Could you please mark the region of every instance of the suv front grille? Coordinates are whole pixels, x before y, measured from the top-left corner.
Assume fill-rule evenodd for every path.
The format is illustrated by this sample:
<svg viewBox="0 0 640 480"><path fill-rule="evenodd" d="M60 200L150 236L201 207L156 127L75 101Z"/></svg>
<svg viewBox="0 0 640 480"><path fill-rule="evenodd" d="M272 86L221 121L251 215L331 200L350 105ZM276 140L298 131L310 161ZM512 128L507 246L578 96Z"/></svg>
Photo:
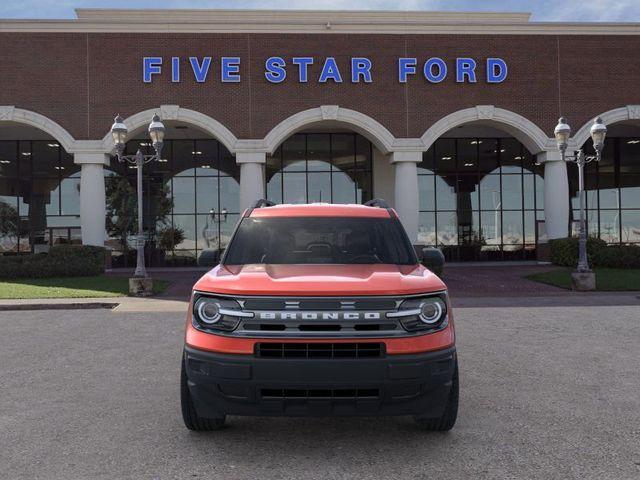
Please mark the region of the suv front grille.
<svg viewBox="0 0 640 480"><path fill-rule="evenodd" d="M248 298L244 300L244 308L248 310L314 310L329 311L352 310L393 310L397 307L396 300L392 298L377 298L373 297L371 298Z"/></svg>
<svg viewBox="0 0 640 480"><path fill-rule="evenodd" d="M367 343L257 343L255 347L255 355L260 358L275 358L322 359L337 359L380 358L384 356L384 343Z"/></svg>

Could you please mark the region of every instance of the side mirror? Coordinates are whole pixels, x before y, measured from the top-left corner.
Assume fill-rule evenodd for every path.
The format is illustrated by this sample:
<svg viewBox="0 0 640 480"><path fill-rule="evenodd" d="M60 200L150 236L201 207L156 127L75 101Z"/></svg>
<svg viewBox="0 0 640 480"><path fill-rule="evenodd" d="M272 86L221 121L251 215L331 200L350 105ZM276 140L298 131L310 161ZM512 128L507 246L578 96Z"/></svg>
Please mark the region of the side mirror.
<svg viewBox="0 0 640 480"><path fill-rule="evenodd" d="M445 263L445 258L441 250L437 248L431 247L426 247L421 250L421 263L435 274L441 277L443 272Z"/></svg>
<svg viewBox="0 0 640 480"><path fill-rule="evenodd" d="M220 262L221 257L221 253L219 249L206 249L201 252L197 260L198 266L205 267L213 267L217 266Z"/></svg>

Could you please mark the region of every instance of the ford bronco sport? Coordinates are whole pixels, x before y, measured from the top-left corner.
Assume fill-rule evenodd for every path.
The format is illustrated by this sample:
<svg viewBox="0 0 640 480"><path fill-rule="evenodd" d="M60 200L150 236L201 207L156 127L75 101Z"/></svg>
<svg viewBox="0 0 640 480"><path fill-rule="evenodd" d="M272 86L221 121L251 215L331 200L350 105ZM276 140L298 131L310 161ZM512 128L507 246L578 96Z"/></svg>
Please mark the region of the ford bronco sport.
<svg viewBox="0 0 640 480"><path fill-rule="evenodd" d="M193 289L187 321L181 377L181 407L186 428L199 431L222 428L227 415L413 415L421 429L442 431L451 429L456 421L458 402L458 372L453 318L445 284L434 274L422 266L394 210L378 199L363 205L276 205L263 199L245 211L218 265L198 280Z"/></svg>

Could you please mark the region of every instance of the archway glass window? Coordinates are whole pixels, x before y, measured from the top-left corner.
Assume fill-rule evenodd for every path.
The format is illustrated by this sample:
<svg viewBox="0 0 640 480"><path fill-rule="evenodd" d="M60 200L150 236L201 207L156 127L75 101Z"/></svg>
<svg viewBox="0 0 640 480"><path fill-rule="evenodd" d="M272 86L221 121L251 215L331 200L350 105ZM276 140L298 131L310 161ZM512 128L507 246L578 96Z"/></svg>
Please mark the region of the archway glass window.
<svg viewBox="0 0 640 480"><path fill-rule="evenodd" d="M601 238L610 244L640 244L640 137L607 137L605 142L602 158L599 163L592 162L585 167L585 183L587 211L588 234ZM577 235L579 216L578 176L577 168L574 164L567 164L571 207L570 214L572 232ZM592 151L592 143L590 139L584 147L586 152Z"/></svg>
<svg viewBox="0 0 640 480"><path fill-rule="evenodd" d="M535 158L517 140L510 138L440 138L423 156L423 161L418 165L419 181L420 215L418 243L440 247L449 260L493 260L534 258L537 241L537 220L544 220L543 187L543 167L535 164Z"/></svg>
<svg viewBox="0 0 640 480"><path fill-rule="evenodd" d="M187 266L196 264L203 251L222 249L226 247L239 216L239 187L240 173L234 157L221 143L214 139L175 140L169 139L165 143L162 153L162 162L155 161L144 165L143 173L145 230L151 233L146 255L149 265ZM105 175L111 177L118 175L126 177L134 192L136 183L136 167L129 164L120 164L114 156ZM185 239L170 249L162 248L161 235L172 227L181 230ZM152 154L152 147L148 139L128 141L125 153L132 154L140 147L144 154ZM131 258L121 258L119 254L114 255L116 266L135 265L135 253L132 249ZM122 249L119 239L111 237L107 243L115 251L121 253ZM132 248L134 239L129 238L129 244ZM169 209L163 198L169 199Z"/></svg>
<svg viewBox="0 0 640 480"><path fill-rule="evenodd" d="M266 168L266 194L268 199L278 203L309 203L316 202L339 203L362 203L372 198L372 144L363 136L353 133L303 133L294 135L285 141L272 155L267 157Z"/></svg>
<svg viewBox="0 0 640 480"><path fill-rule="evenodd" d="M80 167L74 164L72 155L68 154L55 140L22 140L18 141L2 140L0 144L0 254L44 252L53 244L81 244L79 209Z"/></svg>

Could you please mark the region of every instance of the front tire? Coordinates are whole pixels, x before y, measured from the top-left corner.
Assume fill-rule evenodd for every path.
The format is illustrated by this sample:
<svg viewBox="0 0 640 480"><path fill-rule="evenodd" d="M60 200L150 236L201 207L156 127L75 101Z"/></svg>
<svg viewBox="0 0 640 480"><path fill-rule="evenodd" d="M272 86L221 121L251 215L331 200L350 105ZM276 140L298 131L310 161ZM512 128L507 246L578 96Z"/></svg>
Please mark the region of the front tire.
<svg viewBox="0 0 640 480"><path fill-rule="evenodd" d="M180 384L181 390L181 410L184 423L187 429L194 431L213 431L222 429L225 424L226 416L222 416L217 418L203 418L198 415L195 409L188 386L186 372L185 361L183 358L181 370L181 380Z"/></svg>
<svg viewBox="0 0 640 480"><path fill-rule="evenodd" d="M444 411L441 417L437 418L429 418L417 416L413 418L420 429L427 431L448 431L452 429L455 424L457 417L459 398L459 384L458 365L456 360L455 368L452 380L451 388Z"/></svg>

